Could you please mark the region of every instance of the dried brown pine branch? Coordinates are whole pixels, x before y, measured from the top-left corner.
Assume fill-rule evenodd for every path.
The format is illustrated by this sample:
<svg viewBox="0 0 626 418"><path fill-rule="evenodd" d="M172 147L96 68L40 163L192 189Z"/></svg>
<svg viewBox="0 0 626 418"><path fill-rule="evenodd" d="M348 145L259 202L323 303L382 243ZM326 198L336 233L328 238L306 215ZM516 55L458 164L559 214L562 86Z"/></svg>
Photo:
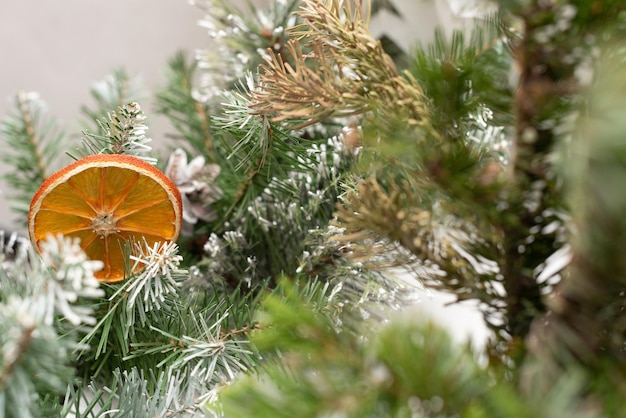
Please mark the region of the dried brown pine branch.
<svg viewBox="0 0 626 418"><path fill-rule="evenodd" d="M259 87L252 93L251 108L255 113L270 115L277 121L292 120L292 124L300 127L318 123L329 117L354 115L374 111L383 115L402 115L410 125L424 122L426 110L422 91L416 81L407 74L400 76L391 58L384 51L380 42L373 38L367 28L367 20L363 15L361 2L356 0L332 0L323 2L307 0L299 15L305 22L289 31L293 38L287 46L285 56L270 52L266 64L262 66ZM299 42L306 38L304 45Z"/></svg>
<svg viewBox="0 0 626 418"><path fill-rule="evenodd" d="M439 203L428 206L414 205L423 198L415 190L416 185L407 182L393 183L386 186L374 177L370 177L358 183L358 188L346 194L337 208L335 226L346 229L343 234L334 236L333 240L345 243L348 257L363 263L369 268L377 269L392 266L386 265L382 256L406 250L429 271L419 278L431 288L454 292L458 300L478 299L482 302L485 319L498 329L504 314L500 300L502 296L496 275L497 269L495 263L475 253L480 248L486 248L493 244L479 237L475 225L441 209Z"/></svg>

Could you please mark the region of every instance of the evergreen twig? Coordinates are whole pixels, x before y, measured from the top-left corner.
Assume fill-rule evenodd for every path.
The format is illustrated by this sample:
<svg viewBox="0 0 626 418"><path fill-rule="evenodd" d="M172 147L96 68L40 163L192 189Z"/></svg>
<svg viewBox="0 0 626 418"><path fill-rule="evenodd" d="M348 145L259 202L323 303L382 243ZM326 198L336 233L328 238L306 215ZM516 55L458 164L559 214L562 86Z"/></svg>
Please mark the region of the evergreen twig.
<svg viewBox="0 0 626 418"><path fill-rule="evenodd" d="M54 119L46 115L46 106L37 93L20 92L14 98L14 107L0 125L0 133L5 151L0 155L0 159L11 168L3 177L13 192L7 196L13 200L13 208L25 218L31 199L38 187L56 168L57 160L67 145L64 134L58 127Z"/></svg>
<svg viewBox="0 0 626 418"><path fill-rule="evenodd" d="M90 89L90 94L96 104L91 108L86 105L81 105L81 111L85 117L85 130L99 131L100 125L96 122L106 117L111 110L132 102L141 102L143 98L141 91L141 79L137 76L131 76L124 68L119 68L114 70L103 79L94 83Z"/></svg>
<svg viewBox="0 0 626 418"><path fill-rule="evenodd" d="M156 158L148 156L152 149L148 144L152 141L150 138L146 137L145 133L148 128L144 123L146 117L138 103L133 102L125 105L119 106L116 111L108 113L106 118L97 121L101 134L96 134L87 130L83 132L83 150L80 151L82 156L93 154L126 154L135 156L144 160L152 164L156 164Z"/></svg>
<svg viewBox="0 0 626 418"><path fill-rule="evenodd" d="M299 14L304 23L289 32L295 38L287 43L285 54L278 55L271 50L262 69L258 88L253 91L251 107L255 112L271 115L275 121L289 121L294 128L303 127L322 122L332 116L345 116L361 114L374 110L385 115L402 114L410 125L424 123L426 112L421 88L409 74L399 75L392 60L385 52L380 43L370 35L367 29L367 18L363 16L361 6L356 0L326 2L306 1ZM296 39L304 39L307 52Z"/></svg>
<svg viewBox="0 0 626 418"><path fill-rule="evenodd" d="M209 114L209 105L198 100L194 94L194 80L198 72L198 66L197 61L187 59L183 52L178 52L169 62L167 87L157 93L156 111L168 118L177 132L169 135L183 144L183 146L190 146L194 154L201 155L205 154L209 157L209 161L215 161L217 157L212 140L211 125Z"/></svg>

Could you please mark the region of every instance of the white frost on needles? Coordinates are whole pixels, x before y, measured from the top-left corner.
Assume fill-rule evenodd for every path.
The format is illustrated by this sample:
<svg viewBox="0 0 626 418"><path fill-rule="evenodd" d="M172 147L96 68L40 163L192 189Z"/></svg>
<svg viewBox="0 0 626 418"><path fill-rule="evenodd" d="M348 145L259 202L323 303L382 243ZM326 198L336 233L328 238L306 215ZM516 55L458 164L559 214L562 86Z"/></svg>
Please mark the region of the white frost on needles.
<svg viewBox="0 0 626 418"><path fill-rule="evenodd" d="M151 246L145 241L141 243L135 243L135 255L131 255L130 259L134 262L132 272L144 267L136 278L131 281L126 289L128 293L128 305L130 309L138 302L143 305L144 311L149 311L160 307L165 300L165 296L169 294L176 294L180 279L188 277L188 271L179 267L182 257L178 254L179 248L175 242L156 242Z"/></svg>
<svg viewBox="0 0 626 418"><path fill-rule="evenodd" d="M85 324L92 325L96 323L96 319L92 315L91 307L75 305L79 298L96 298L104 296L104 292L100 287L99 281L95 278L94 273L103 267L103 261L89 260L79 244L80 240L76 238L64 237L60 234L55 236L49 235L46 240L41 243L41 264L43 269L49 271L51 280L47 280L42 283L44 290L40 293L43 299L39 305L44 323L51 325L54 320L54 313L60 314L73 325Z"/></svg>

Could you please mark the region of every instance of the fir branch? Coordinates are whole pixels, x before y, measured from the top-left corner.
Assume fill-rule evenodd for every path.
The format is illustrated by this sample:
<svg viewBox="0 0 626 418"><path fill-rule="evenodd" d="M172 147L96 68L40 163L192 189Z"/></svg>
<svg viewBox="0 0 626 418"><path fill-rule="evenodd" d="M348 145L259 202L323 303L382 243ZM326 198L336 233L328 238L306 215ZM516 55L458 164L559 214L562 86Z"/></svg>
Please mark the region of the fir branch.
<svg viewBox="0 0 626 418"><path fill-rule="evenodd" d="M67 366L69 350L66 340L60 338L54 328L39 321L37 317L36 308L29 299L23 299L13 295L13 297L3 298L0 307L0 346L2 350L0 356L0 414L4 416L29 418L37 415L35 402L39 397L48 394L57 395L64 391L66 382L70 381L73 369Z"/></svg>
<svg viewBox="0 0 626 418"><path fill-rule="evenodd" d="M211 388L229 382L242 370L251 370L258 366L260 359L247 339L251 329L255 329L257 325L247 325L252 323L250 308L254 309L257 296L235 290L230 296L219 292L203 298L197 292L193 298L187 299L188 308L181 306L179 312L173 313L170 321L153 321L147 330L137 334L131 341L131 350L122 358L125 366L136 364L144 370L165 369L180 375L183 383L203 382L204 387Z"/></svg>
<svg viewBox="0 0 626 418"><path fill-rule="evenodd" d="M190 273L179 268L180 257L175 244L164 244L143 248L131 257L137 266L146 264L145 270L136 273L123 284L107 286L108 297L101 301L101 319L82 340L82 344L89 344L92 348L79 353L84 372L93 379L100 379L117 368L128 371L132 366L143 372L158 370L177 370L186 385L195 379L207 385L213 385L233 378L238 370L249 370L257 364L258 360L249 349L245 348L247 333L243 331L251 322L249 310L255 306L255 295L233 291L227 295L222 292L211 293L206 289L198 286L198 282L187 281Z"/></svg>
<svg viewBox="0 0 626 418"><path fill-rule="evenodd" d="M201 417L200 408L206 388L202 381L193 377L185 377L180 373L171 370L160 372L151 371L145 372L133 367L127 370L117 369L112 372L111 378L105 386L93 381L88 385L73 387L68 387L65 402L61 409L60 416L100 417L104 415L121 418L130 416L173 417Z"/></svg>
<svg viewBox="0 0 626 418"><path fill-rule="evenodd" d="M258 360L252 359L254 353L248 348L244 348L247 341L240 341L236 334L226 335L222 334L222 323L229 315L225 315L209 325L203 317L196 318L195 333L202 335L201 339L186 335L176 336L166 331L154 328L152 330L164 336L167 343L133 343L133 352L125 358L129 360L139 356L145 356L154 353L168 354L156 367L162 367L166 366L174 370L189 370L193 376L211 386L232 381L240 371L247 371L257 364Z"/></svg>
<svg viewBox="0 0 626 418"><path fill-rule="evenodd" d="M36 403L48 397L58 396L71 381L74 370L70 365L70 354L77 349L86 349L76 341L93 321L92 301L100 296L99 283L93 275L94 269L99 267L99 262L88 260L75 241L58 237L51 237L41 244L42 258L28 245L27 257L18 257L10 264L3 264L0 271L0 350L0 415L19 417L38 416Z"/></svg>
<svg viewBox="0 0 626 418"><path fill-rule="evenodd" d="M12 353L3 353L3 367L0 373L0 391L4 391L5 387L21 358L31 342L35 328L34 324L27 323L28 319L25 319L21 334L18 338Z"/></svg>
<svg viewBox="0 0 626 418"><path fill-rule="evenodd" d="M403 76L399 75L392 60L384 51L379 41L375 40L367 30L367 19L363 16L360 4L354 0L325 2L306 1L299 15L305 23L294 28L291 33L295 38L304 40L309 51L305 53L299 42L293 40L288 43L285 56L276 54L272 51L262 67L263 73L259 79L259 87L252 92L251 109L258 113L271 115L276 121L292 120L293 127L302 127L321 122L332 116L356 115L375 110L386 115L400 114L406 117L409 124L423 123L426 110L421 89L408 73Z"/></svg>
<svg viewBox="0 0 626 418"><path fill-rule="evenodd" d="M208 30L209 35L213 40L211 48L197 51L196 56L200 72L200 80L195 91L197 100L207 103L212 103L226 90L230 90L237 80L243 77L246 71L255 70L261 62L266 50L281 51L288 39L286 30L295 23L296 17L292 12L299 6L300 0L292 0L269 2L247 1L245 7L227 0L201 0L193 2L205 12L205 17L199 24Z"/></svg>
<svg viewBox="0 0 626 418"><path fill-rule="evenodd" d="M0 237L0 416L174 416L208 414L221 416L220 398L226 413L236 416L436 416L601 417L621 414L624 381L623 258L620 253L623 210L623 65L611 70L615 77L603 81L600 112L609 124L593 120L574 136L585 148L571 160L580 197L571 204L563 199L561 173L555 166L554 146L569 140L584 69L593 67L600 40L620 35L624 20L623 0L502 2L503 13L468 37L457 32L448 40L437 34L433 45L416 50L411 70L401 73L366 29L370 7L357 0L305 1L300 13L291 13L299 1L277 1L272 9L248 16L227 0L202 1L210 31L225 45L216 58L200 52L197 65L177 55L171 65L170 93L161 96L162 113L169 115L184 145L196 157L187 165L185 151L177 150L167 171L204 206L206 218L193 225L195 257L183 262L174 243L128 249L128 281L103 287L107 295L101 296L92 274L98 263L87 261L72 242L57 239L44 247L53 253L42 256L15 248L19 239ZM452 291L461 300L475 297L496 334L486 368L436 327L399 320L375 324L413 288L375 269L404 262L429 287ZM129 117L135 106L118 110L126 86L112 83L95 99L102 108L117 110L98 123L103 133L87 138L89 152L127 152L124 140L140 154L146 143L141 118ZM46 176L45 160L59 153L30 144L25 129L26 150L41 150L30 159L36 178ZM522 31L494 30L510 13L521 22ZM553 263L554 256L566 254L571 240L574 254L570 271L559 272L568 259ZM329 121L329 117L365 114L362 132L355 121ZM258 82L243 71L255 67L262 55L267 59ZM219 164L203 177L196 177L206 156ZM521 73L519 86L510 89L512 58ZM579 235L570 240L570 212ZM74 380L70 365L76 365L82 382ZM519 368L527 346L530 360ZM208 188L222 195L201 194ZM343 122L351 126L338 136ZM351 173L358 153L360 165ZM214 103L218 93L225 103Z"/></svg>
<svg viewBox="0 0 626 418"><path fill-rule="evenodd" d="M146 118L139 104L134 102L126 105L119 106L117 111L108 113L106 119L97 120L101 134L96 134L87 130L83 132L83 150L80 151L82 156L92 154L126 154L135 156L144 160L152 164L156 164L156 158L147 156L153 149L147 144L153 140L145 136L145 133L148 128L144 122Z"/></svg>
<svg viewBox="0 0 626 418"><path fill-rule="evenodd" d="M53 314L59 315L75 327L81 324L93 325L96 321L91 306L72 306L80 299L93 299L101 297L105 294L99 287L99 283L93 274L104 266L100 260L89 260L79 244L79 239L64 238L61 234L47 239L40 244L41 252L41 263L43 269L48 269L52 272L51 279L43 287L42 295L48 294L53 296L53 301L41 301L43 322L49 325L53 324ZM55 308L47 312L45 307Z"/></svg>
<svg viewBox="0 0 626 418"><path fill-rule="evenodd" d="M248 91L254 88L253 77L249 75L237 88L225 95L225 115L213 118L216 131L221 133L215 138L224 144L228 160L224 162L221 177L230 171L232 177L223 179L232 183L230 189L235 190L228 214L245 217L248 224L249 214L256 211L256 200L266 199L259 194L266 193L268 201L277 202L283 197L289 201L299 201L305 187L306 192L327 194L326 186L334 182L333 177L337 177L344 165L348 166L353 160L354 155L340 148L340 144L336 139L324 140L329 145L323 145L321 140L305 140L294 132L271 122L267 116L250 114ZM294 176L305 181L299 185L293 182ZM324 148L323 157L320 148ZM315 172L311 173L313 167Z"/></svg>
<svg viewBox="0 0 626 418"><path fill-rule="evenodd" d="M99 131L100 125L96 122L106 117L111 109L116 109L128 103L135 102L140 102L143 98L141 91L141 81L139 77L129 75L126 70L122 68L117 68L103 79L92 84L90 91L91 96L95 102L93 109L86 105L81 105L81 111L85 117L85 130L87 130L92 123L92 131Z"/></svg>
<svg viewBox="0 0 626 418"><path fill-rule="evenodd" d="M130 349L132 339L142 332L153 323L159 323L162 314L170 309L177 314L179 297L178 289L183 281L188 278L188 271L178 268L182 257L178 255L178 246L174 243L156 243L151 248L145 241L141 243L134 243L134 247L129 250L129 262L133 263L129 270L133 276L120 285L112 285L105 288L108 294L106 299L101 300L101 312L104 311L96 324L82 339L81 343L96 348L80 354L81 357L92 357L91 360L100 362L106 359L107 349L120 350L122 355L127 355Z"/></svg>
<svg viewBox="0 0 626 418"><path fill-rule="evenodd" d="M610 44L599 62L596 82L592 91L587 115L581 122L576 134L576 141L569 151L571 157L561 162L567 174L569 203L576 209L573 213L577 233L573 239L572 260L566 276L557 286L553 297L549 302L549 322L540 317L535 320L531 333L533 343L528 345L531 352L530 360L525 366L525 389L530 392L540 391L573 368L582 367L589 375L602 376L599 382L590 380L600 395L604 394L604 385L614 386L615 393L624 394L624 388L619 384L625 376L623 347L626 324L621 313L624 308L623 296L626 285L624 275L626 265L619 254L625 228L623 214L626 204L620 189L626 173L624 139L626 128L622 116L626 106L622 92L626 87L624 52L621 47ZM608 409L604 412L608 416L618 412ZM605 407L612 408L611 404L607 402Z"/></svg>
<svg viewBox="0 0 626 418"><path fill-rule="evenodd" d="M557 418L563 415L589 418L601 416L598 410L578 401L581 391L581 375L571 374L538 396L527 397L519 394L514 385L506 381L493 382L493 374L481 367L467 348L453 343L449 334L431 324L396 318L384 326L375 326L369 321L362 322L357 332L349 332L325 313L337 300L326 294L319 305L307 298L304 289L287 286L283 293L267 297L263 305L262 321L272 325L253 335L253 342L268 353L268 362L258 374L243 377L221 391L218 395L226 416L298 417L337 414L349 417L416 416L448 417L459 416L513 416L529 418L540 416ZM280 352L280 362L270 354L275 350ZM206 405L207 410L212 411L211 405ZM429 377L424 380L415 376Z"/></svg>
<svg viewBox="0 0 626 418"><path fill-rule="evenodd" d="M176 296L178 288L183 280L189 277L188 271L178 267L182 260L182 256L178 255L178 247L176 243L168 242L156 243L151 247L145 242L143 243L135 243L135 250L134 255L130 255L130 259L134 264L130 271L139 271L136 278L123 290L127 293L127 307L129 311L138 313L142 325L148 322L143 312L148 312L160 309L165 302L166 297ZM129 326L133 325L132 321Z"/></svg>
<svg viewBox="0 0 626 418"><path fill-rule="evenodd" d="M99 298L104 295L93 273L102 267L102 261L89 260L78 244L78 240L67 238L59 235L49 237L40 243L41 253L37 253L28 242L23 241L24 248L20 249L18 255L9 263L3 263L0 272L0 296L18 295L31 300L36 307L35 311L37 320L48 326L56 325L68 336L75 332L83 332L95 322L93 307L89 301Z"/></svg>
<svg viewBox="0 0 626 418"><path fill-rule="evenodd" d="M12 205L14 209L24 216L27 212L31 199L38 187L55 168L56 161L66 144L64 134L58 127L54 119L46 116L46 106L37 93L20 92L14 98L14 107L0 125L0 130L5 150L0 157L2 161L12 168L3 176L13 192L7 196L13 201Z"/></svg>
<svg viewBox="0 0 626 418"><path fill-rule="evenodd" d="M167 75L168 85L156 94L156 111L167 117L177 133L169 136L183 143L181 145L193 147L189 151L197 155L207 155L211 161L216 161L216 156L212 139L211 126L209 115L209 105L197 99L194 93L194 81L198 72L198 64L196 60L188 60L183 52L179 52L169 61Z"/></svg>

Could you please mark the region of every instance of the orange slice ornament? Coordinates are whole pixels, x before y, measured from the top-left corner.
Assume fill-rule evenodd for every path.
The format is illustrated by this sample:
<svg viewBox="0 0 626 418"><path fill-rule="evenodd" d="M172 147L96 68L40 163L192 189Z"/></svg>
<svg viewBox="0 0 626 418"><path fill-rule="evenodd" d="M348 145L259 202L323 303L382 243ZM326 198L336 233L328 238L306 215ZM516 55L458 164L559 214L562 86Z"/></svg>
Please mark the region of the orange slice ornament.
<svg viewBox="0 0 626 418"><path fill-rule="evenodd" d="M105 268L95 273L97 279L104 282L118 282L124 279L124 271L128 261L124 253L124 246L128 241L142 242L144 238L150 246L159 241L175 241L179 237L182 223L182 202L179 190L173 182L155 167L136 157L120 154L97 154L80 159L55 173L45 180L33 197L28 216L28 229L30 238L35 248L39 251L39 244L49 234L80 238L81 246L90 259L103 261Z"/></svg>

